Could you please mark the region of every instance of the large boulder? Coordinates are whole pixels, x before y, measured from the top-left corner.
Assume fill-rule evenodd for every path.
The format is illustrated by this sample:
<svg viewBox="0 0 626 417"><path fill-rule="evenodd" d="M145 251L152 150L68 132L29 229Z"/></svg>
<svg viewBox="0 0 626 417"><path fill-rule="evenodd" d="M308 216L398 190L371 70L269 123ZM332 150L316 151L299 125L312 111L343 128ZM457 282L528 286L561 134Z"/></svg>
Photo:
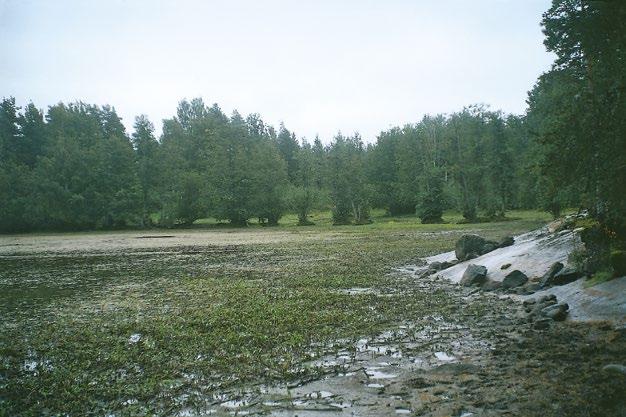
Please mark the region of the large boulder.
<svg viewBox="0 0 626 417"><path fill-rule="evenodd" d="M487 270L485 266L480 265L470 264L464 273L460 282L464 286L478 286L482 285L486 282Z"/></svg>
<svg viewBox="0 0 626 417"><path fill-rule="evenodd" d="M455 253L456 257L459 261L463 261L474 258L496 249L498 246L498 242L489 241L475 234L462 235L457 242L455 246Z"/></svg>
<svg viewBox="0 0 626 417"><path fill-rule="evenodd" d="M522 272L518 270L514 270L505 276L502 282L502 288L506 289L518 287L525 284L528 281L528 277Z"/></svg>
<svg viewBox="0 0 626 417"><path fill-rule="evenodd" d="M551 281L551 285L564 285L575 281L582 276L580 272L575 268L571 266L563 267L559 272L555 274Z"/></svg>

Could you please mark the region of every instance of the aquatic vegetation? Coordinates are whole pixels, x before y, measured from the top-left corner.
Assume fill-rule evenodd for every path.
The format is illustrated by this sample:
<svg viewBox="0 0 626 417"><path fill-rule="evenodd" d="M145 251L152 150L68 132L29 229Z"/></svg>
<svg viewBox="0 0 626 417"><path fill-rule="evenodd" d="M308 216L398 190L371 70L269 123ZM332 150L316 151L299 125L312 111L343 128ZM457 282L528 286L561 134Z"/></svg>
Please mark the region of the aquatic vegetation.
<svg viewBox="0 0 626 417"><path fill-rule="evenodd" d="M212 240L212 230L194 234L193 245L170 244L176 239L138 239L145 246L133 247L111 244L113 234L76 234L103 240L101 251L97 244L86 249L55 250L55 239L63 239L63 235L49 237L48 246L29 253L27 244L1 248L0 265L0 409L5 415L78 414L111 412L138 415L157 413L169 414L206 405L208 398L249 383L304 380L330 370L302 365L322 355L341 339L344 347L405 319L433 313L450 315L450 295L443 291L422 292L411 283L390 274L392 268L453 247L456 239L469 228L493 239L527 230L541 222L531 219L476 225L420 225L417 219L402 218L358 227L319 227L298 229L287 226L265 232L266 241L258 237L258 230L229 230L239 243L233 244ZM349 291L355 288L368 288L372 291ZM37 235L25 237L37 242Z"/></svg>

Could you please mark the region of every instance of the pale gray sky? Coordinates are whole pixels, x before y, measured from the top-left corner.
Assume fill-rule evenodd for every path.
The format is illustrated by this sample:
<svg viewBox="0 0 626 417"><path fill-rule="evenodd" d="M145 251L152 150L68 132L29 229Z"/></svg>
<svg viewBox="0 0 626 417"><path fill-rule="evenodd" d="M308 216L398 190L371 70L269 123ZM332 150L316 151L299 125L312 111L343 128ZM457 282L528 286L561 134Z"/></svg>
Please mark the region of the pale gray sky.
<svg viewBox="0 0 626 417"><path fill-rule="evenodd" d="M472 103L485 103L513 114L524 111L526 94L539 74L549 68L553 58L544 50L539 22L550 0L466 0L308 1L112 0L104 1L74 0L0 0L0 96L14 96L21 106L32 100L40 109L60 101L82 100L89 103L114 105L129 129L137 115L145 112L160 130L161 119L173 116L178 100L200 96L209 104L217 102L228 115L235 107L242 114L256 112L276 127L281 120L300 137L313 138L317 132L326 143L339 129L344 133L360 132L366 141L372 141L383 128L417 121L426 113L452 112Z"/></svg>

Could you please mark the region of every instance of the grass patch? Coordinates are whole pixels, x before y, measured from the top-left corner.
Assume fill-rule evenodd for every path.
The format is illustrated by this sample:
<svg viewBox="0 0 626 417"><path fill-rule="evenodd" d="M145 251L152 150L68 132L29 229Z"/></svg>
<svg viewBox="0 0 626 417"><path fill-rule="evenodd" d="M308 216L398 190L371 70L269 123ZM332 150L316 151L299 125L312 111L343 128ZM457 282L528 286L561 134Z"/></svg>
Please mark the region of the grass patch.
<svg viewBox="0 0 626 417"><path fill-rule="evenodd" d="M594 273L590 279L584 281L584 288L587 288L609 281L614 278L613 272L608 271L599 271Z"/></svg>

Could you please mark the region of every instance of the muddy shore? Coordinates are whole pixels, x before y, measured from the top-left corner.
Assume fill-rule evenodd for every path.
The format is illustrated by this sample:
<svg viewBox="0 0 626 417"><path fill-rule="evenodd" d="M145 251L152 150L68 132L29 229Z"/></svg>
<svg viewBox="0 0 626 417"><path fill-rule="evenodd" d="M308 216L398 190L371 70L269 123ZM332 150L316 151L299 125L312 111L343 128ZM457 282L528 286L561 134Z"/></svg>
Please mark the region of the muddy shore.
<svg viewBox="0 0 626 417"><path fill-rule="evenodd" d="M411 283L415 291L444 291L454 296L444 316L425 316L401 323L380 334L359 340L356 344L338 344L329 347L325 355L305 365L324 369L325 376L318 379L271 386L263 385L226 393L203 410L188 410L190 415L205 413L231 415L319 416L324 415L384 416L407 415L436 417L507 416L626 416L626 376L603 369L607 364L626 362L626 330L607 322L582 323L555 322L545 330L534 330L526 320L521 303L508 297L464 288L439 278L428 278ZM411 279L397 272L397 280Z"/></svg>

